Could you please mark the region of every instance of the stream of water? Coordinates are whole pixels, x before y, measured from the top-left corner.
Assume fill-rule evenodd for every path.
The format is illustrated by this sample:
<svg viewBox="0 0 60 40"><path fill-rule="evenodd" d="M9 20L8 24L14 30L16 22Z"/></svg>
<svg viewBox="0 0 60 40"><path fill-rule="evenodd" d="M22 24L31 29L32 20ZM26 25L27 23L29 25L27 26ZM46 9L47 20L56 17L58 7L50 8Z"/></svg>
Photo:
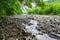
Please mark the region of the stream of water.
<svg viewBox="0 0 60 40"><path fill-rule="evenodd" d="M47 35L49 34L45 34L41 35L38 33L41 32L36 29L38 26L37 24L39 24L39 22L35 20L30 20L30 22L29 23L33 25L22 24L26 26L24 27L28 30L25 31L32 33L32 35L35 35L35 39L31 39L34 40L36 39L37 40L58 40L53 38L52 38Z"/></svg>

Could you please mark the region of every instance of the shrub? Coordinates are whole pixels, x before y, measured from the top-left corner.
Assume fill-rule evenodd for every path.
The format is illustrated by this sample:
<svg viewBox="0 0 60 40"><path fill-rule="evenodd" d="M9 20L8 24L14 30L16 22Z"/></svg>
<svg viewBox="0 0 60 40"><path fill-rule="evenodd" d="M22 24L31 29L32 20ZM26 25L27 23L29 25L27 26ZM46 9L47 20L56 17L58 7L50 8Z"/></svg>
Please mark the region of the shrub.
<svg viewBox="0 0 60 40"><path fill-rule="evenodd" d="M60 15L60 3L54 3L50 4L46 4L42 9L42 7L38 7L30 10L29 9L28 14L35 14L46 15Z"/></svg>
<svg viewBox="0 0 60 40"><path fill-rule="evenodd" d="M51 6L49 5L51 4L44 6L42 10L42 14L46 14L44 15L50 14L53 10Z"/></svg>
<svg viewBox="0 0 60 40"><path fill-rule="evenodd" d="M35 8L28 10L28 14L41 14L40 11L41 11L41 7L36 7L38 8Z"/></svg>
<svg viewBox="0 0 60 40"><path fill-rule="evenodd" d="M48 5L44 6L42 9L42 7L38 7L30 10L29 9L28 14L35 14L46 15L52 12L52 9L50 5Z"/></svg>
<svg viewBox="0 0 60 40"><path fill-rule="evenodd" d="M0 0L0 15L10 15L17 14L21 13L20 5L18 0Z"/></svg>
<svg viewBox="0 0 60 40"><path fill-rule="evenodd" d="M53 6L53 13L56 15L60 15L60 3L54 3Z"/></svg>

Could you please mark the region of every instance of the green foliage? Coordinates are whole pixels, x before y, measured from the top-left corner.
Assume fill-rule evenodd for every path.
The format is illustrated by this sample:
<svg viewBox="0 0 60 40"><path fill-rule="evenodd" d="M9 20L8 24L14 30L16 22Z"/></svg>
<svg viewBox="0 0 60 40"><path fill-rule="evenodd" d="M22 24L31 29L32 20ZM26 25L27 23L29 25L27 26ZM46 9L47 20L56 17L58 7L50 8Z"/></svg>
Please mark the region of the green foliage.
<svg viewBox="0 0 60 40"><path fill-rule="evenodd" d="M46 5L46 7L45 5L41 11L41 13L46 15L52 12L52 7L50 5Z"/></svg>
<svg viewBox="0 0 60 40"><path fill-rule="evenodd" d="M36 3L36 6L43 6L44 4L43 0L19 0L21 4L28 6L30 8L32 8L32 4L30 3ZM24 3L23 4L23 2L24 2Z"/></svg>
<svg viewBox="0 0 60 40"><path fill-rule="evenodd" d="M18 0L0 0L0 15L10 15L17 14L21 13L20 5Z"/></svg>
<svg viewBox="0 0 60 40"><path fill-rule="evenodd" d="M22 2L25 0L19 0L19 1L22 5Z"/></svg>
<svg viewBox="0 0 60 40"><path fill-rule="evenodd" d="M0 0L0 15L11 15L16 14L14 15L23 13L22 10L24 10L20 8L22 8L21 5L27 6L28 8L32 8L32 3L36 3L36 7L40 6L43 7L44 5L44 4L43 0ZM37 8L35 9L34 10L41 10ZM34 12L34 14L37 13L37 12L38 11ZM39 13L39 11L38 12Z"/></svg>
<svg viewBox="0 0 60 40"><path fill-rule="evenodd" d="M35 8L28 10L28 14L40 14L41 8L42 7L38 7L36 8Z"/></svg>
<svg viewBox="0 0 60 40"><path fill-rule="evenodd" d="M11 15L16 14L14 15L24 13L26 12L23 12L23 10L26 11L24 10L28 11L25 13L30 14L34 14L45 15L60 15L60 3L58 3L60 0L55 0L57 1L53 0L49 0L46 2L50 2L46 4L43 0L0 0L0 15ZM32 7L32 3L35 3L35 7ZM23 6L27 6L29 8L23 8ZM57 2L55 3L49 3L51 2Z"/></svg>
<svg viewBox="0 0 60 40"><path fill-rule="evenodd" d="M35 0L37 6L42 6L43 4L43 0Z"/></svg>
<svg viewBox="0 0 60 40"><path fill-rule="evenodd" d="M43 7L44 8L41 7L35 8L28 11L28 14L35 14L46 15L60 15L60 3L55 3L51 4L48 4Z"/></svg>
<svg viewBox="0 0 60 40"><path fill-rule="evenodd" d="M29 0L25 0L25 5L26 5L31 8L32 6L31 2L33 1Z"/></svg>
<svg viewBox="0 0 60 40"><path fill-rule="evenodd" d="M60 3L56 3L52 4L53 6L53 13L56 15L60 15Z"/></svg>
<svg viewBox="0 0 60 40"><path fill-rule="evenodd" d="M60 3L60 0L48 0L48 3L52 3L56 2Z"/></svg>

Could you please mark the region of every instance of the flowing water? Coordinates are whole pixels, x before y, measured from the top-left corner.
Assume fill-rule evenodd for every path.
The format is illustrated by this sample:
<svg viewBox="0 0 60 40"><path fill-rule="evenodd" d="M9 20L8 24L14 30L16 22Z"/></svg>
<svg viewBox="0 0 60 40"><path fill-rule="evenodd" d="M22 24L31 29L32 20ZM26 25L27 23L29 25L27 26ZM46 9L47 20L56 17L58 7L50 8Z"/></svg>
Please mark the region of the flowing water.
<svg viewBox="0 0 60 40"><path fill-rule="evenodd" d="M34 40L58 40L53 38L52 38L47 35L49 34L45 34L41 35L39 33L41 32L36 29L36 28L40 27L36 24L39 24L39 22L35 20L30 20L30 22L28 22L32 25L28 25L23 23L23 24L25 27L27 32L29 32L33 34L31 35L35 35L35 39L31 39Z"/></svg>

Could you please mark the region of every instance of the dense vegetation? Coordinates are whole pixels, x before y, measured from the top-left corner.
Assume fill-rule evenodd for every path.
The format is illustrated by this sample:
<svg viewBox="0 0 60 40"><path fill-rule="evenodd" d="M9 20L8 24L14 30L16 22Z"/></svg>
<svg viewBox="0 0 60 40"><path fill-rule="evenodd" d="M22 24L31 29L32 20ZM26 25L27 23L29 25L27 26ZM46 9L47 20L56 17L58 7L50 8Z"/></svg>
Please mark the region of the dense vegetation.
<svg viewBox="0 0 60 40"><path fill-rule="evenodd" d="M60 2L60 0L49 0L46 2L51 3L56 2Z"/></svg>
<svg viewBox="0 0 60 40"><path fill-rule="evenodd" d="M42 8L43 7L39 7L28 10L28 14L34 14L47 15L60 15L60 3L54 3L52 4L47 4Z"/></svg>
<svg viewBox="0 0 60 40"><path fill-rule="evenodd" d="M0 0L0 15L12 15L16 14L14 15L19 14L33 14L46 15L60 15L60 0L50 0L46 1L40 0Z"/></svg>
<svg viewBox="0 0 60 40"><path fill-rule="evenodd" d="M0 0L0 15L9 15L21 13L20 5L18 0Z"/></svg>

